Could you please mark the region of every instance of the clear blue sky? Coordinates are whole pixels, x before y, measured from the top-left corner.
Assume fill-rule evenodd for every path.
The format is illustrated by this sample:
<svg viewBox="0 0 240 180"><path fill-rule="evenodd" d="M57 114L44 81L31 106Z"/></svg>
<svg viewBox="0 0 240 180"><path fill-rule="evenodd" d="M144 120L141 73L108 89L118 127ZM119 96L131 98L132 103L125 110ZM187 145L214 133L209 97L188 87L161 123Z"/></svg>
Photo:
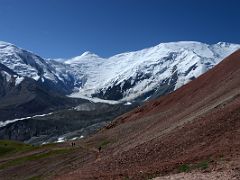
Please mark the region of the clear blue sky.
<svg viewBox="0 0 240 180"><path fill-rule="evenodd" d="M13 43L21 47L32 51L44 57L72 57L78 55L88 50L96 53L104 57L127 51L137 50L158 44L162 42L166 42L184 40L194 40L209 43L214 43L221 41L240 43L240 0L135 0L0 0L0 40Z"/></svg>

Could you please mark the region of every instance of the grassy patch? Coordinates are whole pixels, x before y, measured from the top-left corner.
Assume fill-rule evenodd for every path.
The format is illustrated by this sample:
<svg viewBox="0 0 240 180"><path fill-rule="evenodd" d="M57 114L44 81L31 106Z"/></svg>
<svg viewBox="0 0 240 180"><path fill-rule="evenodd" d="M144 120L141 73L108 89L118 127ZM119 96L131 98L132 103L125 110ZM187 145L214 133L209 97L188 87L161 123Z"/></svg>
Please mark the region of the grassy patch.
<svg viewBox="0 0 240 180"><path fill-rule="evenodd" d="M2 156L14 153L27 151L32 150L37 148L31 145L25 144L20 142L14 141L4 140L0 140L0 157L2 157Z"/></svg>
<svg viewBox="0 0 240 180"><path fill-rule="evenodd" d="M1 165L0 164L0 169L4 169L9 167L23 164L30 161L35 161L41 159L47 158L51 156L54 156L66 153L70 151L72 149L55 149L57 150L52 150L48 152L44 153L36 154L31 155L18 158L11 160Z"/></svg>
<svg viewBox="0 0 240 180"><path fill-rule="evenodd" d="M178 169L180 173L181 172L189 172L190 170L190 166L186 164L181 164L183 165L180 165Z"/></svg>
<svg viewBox="0 0 240 180"><path fill-rule="evenodd" d="M201 162L197 164L196 164L195 168L203 170L207 169L209 166L209 161L203 161Z"/></svg>
<svg viewBox="0 0 240 180"><path fill-rule="evenodd" d="M109 144L112 142L108 140L105 140L101 141L98 145L98 147L100 147L104 148Z"/></svg>
<svg viewBox="0 0 240 180"><path fill-rule="evenodd" d="M202 161L196 164L189 164L191 165L186 164L180 165L178 169L180 173L181 172L190 172L192 170L197 169L204 170L208 169L209 165L209 160L205 160L203 161Z"/></svg>
<svg viewBox="0 0 240 180"><path fill-rule="evenodd" d="M38 147L43 148L51 148L49 149L53 148L56 148L58 144L59 143L49 143L41 145Z"/></svg>
<svg viewBox="0 0 240 180"><path fill-rule="evenodd" d="M36 176L32 177L27 179L28 180L41 180L42 179L41 176Z"/></svg>

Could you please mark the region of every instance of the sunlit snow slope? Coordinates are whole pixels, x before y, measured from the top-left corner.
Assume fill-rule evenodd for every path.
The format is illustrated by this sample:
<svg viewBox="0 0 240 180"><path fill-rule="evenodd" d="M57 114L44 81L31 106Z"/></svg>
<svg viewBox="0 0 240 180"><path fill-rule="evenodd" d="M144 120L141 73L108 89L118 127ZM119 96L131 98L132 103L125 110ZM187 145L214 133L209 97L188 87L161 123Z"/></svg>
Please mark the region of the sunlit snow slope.
<svg viewBox="0 0 240 180"><path fill-rule="evenodd" d="M0 63L13 71L17 76L16 85L20 84L24 77L32 78L49 90L73 97L88 98L93 98L97 101L102 100L109 100L105 102L130 101L137 100L142 101L160 96L173 91L192 80L196 78L220 62L224 58L240 48L240 45L221 42L216 44L210 45L198 42L190 41L186 41L166 43L162 43L156 46L138 51L119 54L108 58L102 58L95 54L90 52L86 52L79 56L66 60L46 60L35 54L17 47L12 44L0 41ZM10 77L5 73L6 79Z"/></svg>
<svg viewBox="0 0 240 180"><path fill-rule="evenodd" d="M240 45L221 42L213 45L210 45L198 42L190 41L184 41L180 42L162 43L156 46L138 51L119 54L108 58L102 58L97 55L90 52L86 52L80 56L64 61L76 72L83 72L82 86L70 96L75 97L79 97L86 96L90 97L94 96L103 99L128 101L136 99L143 100L162 95L172 91L178 88L199 76L220 62L224 58L240 48Z"/></svg>

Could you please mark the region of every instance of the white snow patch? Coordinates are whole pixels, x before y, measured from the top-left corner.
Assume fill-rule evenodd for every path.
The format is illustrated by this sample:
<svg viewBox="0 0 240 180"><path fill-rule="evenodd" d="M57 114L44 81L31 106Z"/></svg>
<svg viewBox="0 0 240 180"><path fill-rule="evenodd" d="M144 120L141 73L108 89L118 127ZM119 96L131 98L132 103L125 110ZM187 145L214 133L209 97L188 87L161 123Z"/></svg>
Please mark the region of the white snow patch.
<svg viewBox="0 0 240 180"><path fill-rule="evenodd" d="M17 77L15 80L15 86L19 85L24 79L24 77Z"/></svg>
<svg viewBox="0 0 240 180"><path fill-rule="evenodd" d="M59 137L57 141L55 142L58 143L65 142L65 137Z"/></svg>
<svg viewBox="0 0 240 180"><path fill-rule="evenodd" d="M123 105L132 105L132 103L131 102L127 102Z"/></svg>
<svg viewBox="0 0 240 180"><path fill-rule="evenodd" d="M1 72L4 77L5 77L7 82L9 82L11 79L11 75L4 71Z"/></svg>
<svg viewBox="0 0 240 180"><path fill-rule="evenodd" d="M35 115L30 117L29 115L29 117L19 118L11 120L1 121L0 123L0 127L3 127L11 123L18 122L16 121L21 121L29 119L38 117L42 117L47 116L52 114L54 113L49 113L47 114Z"/></svg>
<svg viewBox="0 0 240 180"><path fill-rule="evenodd" d="M74 93L68 96L74 98L79 98L88 100L95 103L100 103L113 104L117 104L121 103L119 101L109 100L105 100L98 98L88 97L83 95L79 93Z"/></svg>

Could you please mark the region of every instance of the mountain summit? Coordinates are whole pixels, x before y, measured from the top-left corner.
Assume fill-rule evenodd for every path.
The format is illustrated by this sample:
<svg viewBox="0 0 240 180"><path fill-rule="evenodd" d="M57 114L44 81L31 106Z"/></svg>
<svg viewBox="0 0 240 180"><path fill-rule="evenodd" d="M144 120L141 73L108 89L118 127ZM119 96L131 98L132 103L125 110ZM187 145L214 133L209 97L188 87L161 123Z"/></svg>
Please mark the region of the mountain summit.
<svg viewBox="0 0 240 180"><path fill-rule="evenodd" d="M87 52L78 57L65 61L66 64L70 65L75 72L82 72L84 75L84 81L79 89L74 92L71 96L76 97L82 96L95 97L106 100L125 101L139 100L141 101L154 98L165 94L177 89L183 85L196 78L219 63L224 58L240 48L240 45L220 42L216 44L210 45L204 43L192 41L179 41L181 42L162 43L156 46L138 51L123 53L104 59L92 53Z"/></svg>
<svg viewBox="0 0 240 180"><path fill-rule="evenodd" d="M85 52L81 55L65 61L66 64L74 64L81 63L85 61L96 61L102 59L104 59L95 54L89 51L87 51Z"/></svg>

